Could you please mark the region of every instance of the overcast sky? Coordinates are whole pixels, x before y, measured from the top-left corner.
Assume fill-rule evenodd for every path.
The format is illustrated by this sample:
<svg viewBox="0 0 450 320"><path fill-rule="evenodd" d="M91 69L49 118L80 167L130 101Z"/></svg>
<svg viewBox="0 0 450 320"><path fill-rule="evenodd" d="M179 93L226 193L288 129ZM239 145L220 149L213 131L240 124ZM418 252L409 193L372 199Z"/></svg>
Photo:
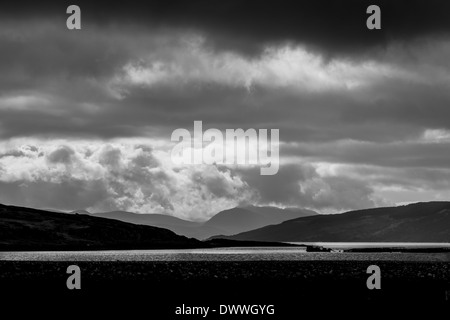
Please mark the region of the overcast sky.
<svg viewBox="0 0 450 320"><path fill-rule="evenodd" d="M30 4L22 1L11 1L0 9L0 203L64 210L86 209L93 211L124 210L145 213L165 213L188 219L203 220L223 209L246 204L305 207L325 213L412 202L450 199L450 3L446 1L244 1L165 1L142 3L127 1L122 4L71 2L60 1L56 6L40 0ZM280 129L280 170L275 176L261 176L259 168L242 166L174 165L170 159L172 131L178 127L192 130L194 120L202 120L204 128L233 129ZM66 28L66 7L78 3L82 14L82 30L70 31ZM381 6L382 29L369 31L366 27L366 9L371 3Z"/></svg>

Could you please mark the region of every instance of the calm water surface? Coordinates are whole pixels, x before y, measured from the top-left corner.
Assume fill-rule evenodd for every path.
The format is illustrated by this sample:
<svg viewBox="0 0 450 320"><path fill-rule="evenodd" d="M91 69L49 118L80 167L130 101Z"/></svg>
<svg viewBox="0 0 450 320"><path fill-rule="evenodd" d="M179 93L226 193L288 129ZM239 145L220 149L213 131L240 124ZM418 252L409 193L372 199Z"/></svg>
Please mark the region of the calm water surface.
<svg viewBox="0 0 450 320"><path fill-rule="evenodd" d="M7 261L249 261L272 260L302 260L306 261L329 260L350 260L397 261L450 261L450 254L442 253L347 253L320 253L306 252L304 248L292 248L280 247L266 248L231 248L166 250L133 250L89 251L15 252L0 252L0 260Z"/></svg>
<svg viewBox="0 0 450 320"><path fill-rule="evenodd" d="M434 243L402 242L304 242L300 243L296 242L291 242L289 243L300 245L302 244L307 245L315 245L324 247L329 248L348 249L353 248L450 248L450 243Z"/></svg>

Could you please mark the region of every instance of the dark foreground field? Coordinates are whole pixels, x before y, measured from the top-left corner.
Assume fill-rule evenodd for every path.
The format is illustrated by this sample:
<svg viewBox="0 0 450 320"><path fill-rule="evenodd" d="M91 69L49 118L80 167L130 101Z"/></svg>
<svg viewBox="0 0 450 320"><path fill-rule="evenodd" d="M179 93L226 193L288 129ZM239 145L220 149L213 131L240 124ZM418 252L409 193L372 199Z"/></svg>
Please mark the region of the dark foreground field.
<svg viewBox="0 0 450 320"><path fill-rule="evenodd" d="M218 309L220 304L260 304L275 305L276 317L267 315L267 319L300 319L304 308L315 308L314 314L330 313L330 306L344 308L370 305L370 310L389 305L410 310L413 306L446 305L450 302L450 262L386 262L320 261L190 262L22 262L0 261L0 287L3 310L11 306L17 312L35 310L48 312L56 306L75 311L95 309L105 315L122 311L144 313L148 319L201 319L202 315L175 316L175 308L182 305L193 306L207 306ZM71 263L81 267L81 290L68 290L66 286L66 269ZM381 267L381 290L369 290L366 286L366 269L371 263ZM237 316L210 314L207 319L237 319ZM255 319L265 318L260 316L246 316Z"/></svg>

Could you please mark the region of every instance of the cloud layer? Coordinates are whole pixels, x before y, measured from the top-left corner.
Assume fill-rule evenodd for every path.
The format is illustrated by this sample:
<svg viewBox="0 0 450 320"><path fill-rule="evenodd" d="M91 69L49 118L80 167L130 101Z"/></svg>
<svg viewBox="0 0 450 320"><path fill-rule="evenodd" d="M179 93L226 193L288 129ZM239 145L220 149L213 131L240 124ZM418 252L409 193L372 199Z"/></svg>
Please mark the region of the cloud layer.
<svg viewBox="0 0 450 320"><path fill-rule="evenodd" d="M195 0L187 4L155 1L149 4L131 3L125 7L80 3L84 27L77 33L65 29L65 8L45 3L20 8L10 4L1 11L0 26L0 202L64 210L87 208L98 211L119 210L166 213L194 220L202 220L223 209L246 203L304 207L329 212L422 200L448 199L450 190L450 108L450 23L445 15L447 4L436 2L424 4L418 1L381 2L383 28L378 34L365 29L365 1L304 4L298 11L298 1L281 4L227 2L219 5ZM175 166L170 159L170 135L175 128L191 129L195 120L203 121L204 129L280 129L280 173L270 177L260 177L259 168L236 166Z"/></svg>

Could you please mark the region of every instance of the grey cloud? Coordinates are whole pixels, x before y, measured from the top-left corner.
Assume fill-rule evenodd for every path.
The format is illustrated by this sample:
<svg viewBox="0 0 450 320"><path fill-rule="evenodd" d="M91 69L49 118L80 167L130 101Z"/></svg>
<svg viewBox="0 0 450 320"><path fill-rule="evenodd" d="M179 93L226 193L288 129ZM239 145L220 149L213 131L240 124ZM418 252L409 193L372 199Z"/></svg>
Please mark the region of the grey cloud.
<svg viewBox="0 0 450 320"><path fill-rule="evenodd" d="M147 145L118 143L112 142L108 145L83 143L78 142L70 147L63 144L55 149L51 144L43 144L38 151L46 154L46 161L30 161L26 155L14 159L14 168L10 166L5 167L4 163L11 164L10 159L0 157L0 202L34 207L67 210L73 210L77 208L85 208L95 211L122 210L150 213L162 213L171 214L190 219L201 220L217 212L218 208L226 209L245 201L252 191L236 175L225 168L220 170L213 166L203 168L187 167L180 170L165 166L153 153L153 148ZM53 166L61 163L65 166Z"/></svg>
<svg viewBox="0 0 450 320"><path fill-rule="evenodd" d="M63 210L69 210L77 208L87 208L92 206L108 197L108 193L103 182L99 180L88 181L80 180L73 178L69 178L59 182L39 181L26 181L6 182L0 181L0 202L8 204L38 208L58 209Z"/></svg>
<svg viewBox="0 0 450 320"><path fill-rule="evenodd" d="M0 158L9 157L19 158L26 157L32 158L35 157L41 157L45 155L40 151L41 150L37 147L32 145L24 145L19 148L10 148L2 152L0 152Z"/></svg>
<svg viewBox="0 0 450 320"><path fill-rule="evenodd" d="M420 167L427 168L443 168L450 169L450 154L449 152L450 144L444 142L436 143L438 142L404 141L400 141L389 143L367 143L355 141L347 141L343 141L324 143L308 143L297 145L287 145L281 147L280 153L286 156L291 155L309 159L311 161L326 161L331 163L355 164L399 168L411 167L416 168Z"/></svg>
<svg viewBox="0 0 450 320"><path fill-rule="evenodd" d="M56 150L47 155L47 158L50 163L57 163L70 164L72 161L74 154L75 156L75 151L71 148L68 146L61 146Z"/></svg>
<svg viewBox="0 0 450 320"><path fill-rule="evenodd" d="M120 169L121 164L122 154L121 150L117 148L115 148L109 145L106 145L101 152L99 162L103 165L113 170L116 169Z"/></svg>
<svg viewBox="0 0 450 320"><path fill-rule="evenodd" d="M450 67L443 58L420 43L404 48L400 46L394 50L375 50L373 59L415 72L423 71L424 79L400 79L387 77L370 83L369 87L356 90L334 90L323 92L298 92L292 88L266 87L256 84L251 89L219 83L204 83L162 84L152 87L135 85L124 89L119 98L110 83L126 63L151 56L158 62L161 57L168 59L184 40L172 30L161 31L162 35L153 29L146 38L145 33L128 27L121 30L96 27L81 36L65 32L51 23L33 35L37 38L23 36L24 30L19 28L15 37L2 35L6 40L5 62L1 67L0 81L4 81L9 86L3 86L3 96L42 95L49 98L49 106L33 106L26 110L0 109L0 134L3 138L36 135L58 137L100 137L104 138L151 135L168 138L173 129L190 125L196 120L203 120L206 125L220 129L241 127L246 128L279 128L283 141L326 141L349 138L366 141L386 141L399 140L418 134L425 128L448 128L447 117L450 97L446 88L445 73L450 73ZM437 66L444 74L440 80L434 77ZM443 56L446 42L444 38L438 41ZM370 60L371 55L363 57ZM410 57L404 52L411 52Z"/></svg>
<svg viewBox="0 0 450 320"><path fill-rule="evenodd" d="M215 196L221 198L231 198L235 197L237 190L231 186L223 175L209 175L202 172L194 172L192 175L192 181L196 184L201 188L205 186L207 190Z"/></svg>
<svg viewBox="0 0 450 320"><path fill-rule="evenodd" d="M3 157L25 157L26 155L23 151L19 150L10 150L12 151L8 151L4 153L2 153L0 154L0 158Z"/></svg>
<svg viewBox="0 0 450 320"><path fill-rule="evenodd" d="M374 198L374 190L368 183L357 179L341 176L321 177L316 170L311 165L305 164L291 164L281 166L277 175L271 176L262 176L254 170L246 170L238 171L251 188L255 188L259 196L258 202L261 204L274 204L286 206L297 206L309 208L321 211L325 209L335 211L339 211L372 207L376 205Z"/></svg>
<svg viewBox="0 0 450 320"><path fill-rule="evenodd" d="M450 182L450 169L420 168L387 168L367 166L355 166L350 169L342 170L342 174L357 175L361 177L369 178L373 185L386 186L409 189L417 189L433 191L449 194Z"/></svg>
<svg viewBox="0 0 450 320"><path fill-rule="evenodd" d="M306 206L311 206L320 209L327 208L339 211L362 209L378 206L374 198L374 190L365 182L340 176L322 178L318 185L321 186L320 190L313 188L312 190L308 189L302 193L302 200L307 203L310 203Z"/></svg>
<svg viewBox="0 0 450 320"><path fill-rule="evenodd" d="M243 2L236 0L227 1L195 0L188 3L181 1L154 0L156 1L128 1L126 5L109 1L78 1L77 4L83 8L84 22L86 26L108 26L116 24L129 25L137 25L143 28L168 27L195 30L208 34L213 40L212 45L219 50L223 49L232 50L250 55L257 55L266 45L286 41L307 44L333 54L350 54L365 52L373 48L385 46L391 40L408 40L420 37L426 37L449 32L450 27L446 13L450 10L447 1L429 0L426 5L421 1L395 1L381 0L377 1L383 12L383 29L370 33L365 24L367 7L374 3L368 0L330 1L323 0L315 1L269 0L264 2L253 0ZM46 1L33 2L29 1L4 4L1 17L7 16L19 20L44 19L48 20L55 19L63 23L64 6Z"/></svg>
<svg viewBox="0 0 450 320"><path fill-rule="evenodd" d="M262 203L268 203L272 202L289 205L298 205L300 198L300 187L299 183L311 178L316 174L313 168L307 165L284 165L286 166L281 166L277 174L269 176L261 176L259 168L243 170L238 170L244 180L248 183L250 187L255 188L258 192Z"/></svg>

